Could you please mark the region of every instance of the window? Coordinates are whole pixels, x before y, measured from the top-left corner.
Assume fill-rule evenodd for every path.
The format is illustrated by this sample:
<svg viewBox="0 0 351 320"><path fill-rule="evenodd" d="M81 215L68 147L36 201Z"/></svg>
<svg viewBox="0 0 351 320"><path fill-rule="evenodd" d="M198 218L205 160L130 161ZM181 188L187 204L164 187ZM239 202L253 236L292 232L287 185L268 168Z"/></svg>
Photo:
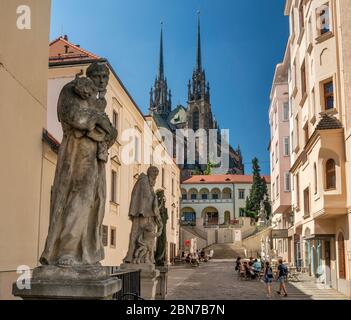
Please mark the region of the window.
<svg viewBox="0 0 351 320"><path fill-rule="evenodd" d="M208 198L208 194L202 194L201 196L202 200L207 200Z"/></svg>
<svg viewBox="0 0 351 320"><path fill-rule="evenodd" d="M295 142L296 146L295 144L295 149L298 149L299 147L299 120L298 116L296 116L295 121L295 137L296 137Z"/></svg>
<svg viewBox="0 0 351 320"><path fill-rule="evenodd" d="M134 140L135 144L134 143L135 153L135 162L139 163L141 162L140 159L140 138L136 135Z"/></svg>
<svg viewBox="0 0 351 320"><path fill-rule="evenodd" d="M304 97L306 95L307 91L307 87L306 70L305 61L304 61L301 67L301 85L302 97Z"/></svg>
<svg viewBox="0 0 351 320"><path fill-rule="evenodd" d="M300 2L299 11L299 19L300 29L300 33L302 32L304 27L305 27L304 18L304 7L303 2L305 1L301 0Z"/></svg>
<svg viewBox="0 0 351 320"><path fill-rule="evenodd" d="M117 130L118 128L118 113L115 111L113 111L113 116L112 121L113 125Z"/></svg>
<svg viewBox="0 0 351 320"><path fill-rule="evenodd" d="M245 209L244 208L240 208L239 211L239 216L241 217L245 217L246 215L245 213Z"/></svg>
<svg viewBox="0 0 351 320"><path fill-rule="evenodd" d="M111 233L110 242L110 246L111 248L115 248L116 246L116 228L111 227Z"/></svg>
<svg viewBox="0 0 351 320"><path fill-rule="evenodd" d="M196 200L197 198L197 194L191 194L191 200Z"/></svg>
<svg viewBox="0 0 351 320"><path fill-rule="evenodd" d="M284 156L289 156L290 154L290 144L289 137L284 137Z"/></svg>
<svg viewBox="0 0 351 320"><path fill-rule="evenodd" d="M285 173L285 177L284 181L285 179L284 188L285 192L290 192L291 190L291 177L290 173Z"/></svg>
<svg viewBox="0 0 351 320"><path fill-rule="evenodd" d="M174 211L172 211L171 214L171 226L172 230L175 230L174 217Z"/></svg>
<svg viewBox="0 0 351 320"><path fill-rule="evenodd" d="M117 201L116 197L117 189L117 172L113 170L112 169L111 176L111 202L112 202L116 203Z"/></svg>
<svg viewBox="0 0 351 320"><path fill-rule="evenodd" d="M103 246L106 247L108 246L108 227L104 225L102 227L102 238Z"/></svg>
<svg viewBox="0 0 351 320"><path fill-rule="evenodd" d="M315 90L314 87L311 93L312 107L312 115L310 116L314 117L316 114L316 103Z"/></svg>
<svg viewBox="0 0 351 320"><path fill-rule="evenodd" d="M239 192L239 199L243 200L244 198L245 200L245 190L243 189L241 189L237 192Z"/></svg>
<svg viewBox="0 0 351 320"><path fill-rule="evenodd" d="M339 278L341 279L345 279L346 277L345 258L345 248L344 237L342 233L340 233L338 237L338 260L339 274Z"/></svg>
<svg viewBox="0 0 351 320"><path fill-rule="evenodd" d="M323 84L324 98L324 106L325 110L329 110L334 108L334 88L333 81L329 81Z"/></svg>
<svg viewBox="0 0 351 320"><path fill-rule="evenodd" d="M315 162L314 164L314 194L316 195L318 191L318 187L317 182L318 184L317 173L317 167Z"/></svg>
<svg viewBox="0 0 351 320"><path fill-rule="evenodd" d="M182 200L187 200L187 194L182 194Z"/></svg>
<svg viewBox="0 0 351 320"><path fill-rule="evenodd" d="M284 102L283 109L283 121L288 121L289 119L289 104L287 101L285 104Z"/></svg>
<svg viewBox="0 0 351 320"><path fill-rule="evenodd" d="M199 129L199 111L196 109L193 113L193 130L196 131Z"/></svg>
<svg viewBox="0 0 351 320"><path fill-rule="evenodd" d="M299 190L300 192L299 178L299 174L297 174L296 177L296 199L297 207L300 208L300 194Z"/></svg>
<svg viewBox="0 0 351 320"><path fill-rule="evenodd" d="M330 30L330 10L329 5L328 3L317 9L317 26L319 34L320 35L322 35L329 32Z"/></svg>
<svg viewBox="0 0 351 320"><path fill-rule="evenodd" d="M327 190L331 190L336 189L336 167L335 162L333 159L329 159L326 164L326 188Z"/></svg>
<svg viewBox="0 0 351 320"><path fill-rule="evenodd" d="M277 128L278 124L278 116L277 109L275 109L275 128Z"/></svg>
<svg viewBox="0 0 351 320"><path fill-rule="evenodd" d="M212 199L216 200L220 199L219 198L218 194L212 194Z"/></svg>
<svg viewBox="0 0 351 320"><path fill-rule="evenodd" d="M275 199L275 182L273 182L272 189L272 196L274 202Z"/></svg>
<svg viewBox="0 0 351 320"><path fill-rule="evenodd" d="M276 178L276 195L278 198L279 194L279 174Z"/></svg>
<svg viewBox="0 0 351 320"><path fill-rule="evenodd" d="M310 215L310 195L309 188L306 188L304 191L304 217L309 217Z"/></svg>
<svg viewBox="0 0 351 320"><path fill-rule="evenodd" d="M273 151L272 156L272 171L274 169L274 165L275 161L274 162L275 158L275 155Z"/></svg>
<svg viewBox="0 0 351 320"><path fill-rule="evenodd" d="M278 143L277 141L275 148L275 161L278 162Z"/></svg>
<svg viewBox="0 0 351 320"><path fill-rule="evenodd" d="M165 170L163 167L162 170L160 171L162 171L161 175L162 183L162 187L165 188Z"/></svg>

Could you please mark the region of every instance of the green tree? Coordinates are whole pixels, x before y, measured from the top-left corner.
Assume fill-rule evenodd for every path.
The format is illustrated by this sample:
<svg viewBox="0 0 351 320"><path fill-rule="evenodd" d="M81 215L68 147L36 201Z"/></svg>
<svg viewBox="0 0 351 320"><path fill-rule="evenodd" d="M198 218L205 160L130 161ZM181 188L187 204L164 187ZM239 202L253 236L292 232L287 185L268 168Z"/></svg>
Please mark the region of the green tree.
<svg viewBox="0 0 351 320"><path fill-rule="evenodd" d="M268 198L268 191L266 182L264 178L260 175L261 170L259 164L258 159L254 158L252 162L252 166L253 182L251 191L249 196L246 201L246 205L245 212L248 217L255 218L257 220L260 209L260 204L263 199L266 208L267 216L269 216L271 212L270 204Z"/></svg>

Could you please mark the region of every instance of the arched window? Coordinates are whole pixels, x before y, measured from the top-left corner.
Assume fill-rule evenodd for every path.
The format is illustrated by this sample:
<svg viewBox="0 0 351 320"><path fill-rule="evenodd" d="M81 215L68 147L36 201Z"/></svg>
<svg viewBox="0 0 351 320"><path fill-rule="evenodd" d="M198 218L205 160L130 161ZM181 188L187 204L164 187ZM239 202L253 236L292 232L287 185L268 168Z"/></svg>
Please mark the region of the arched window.
<svg viewBox="0 0 351 320"><path fill-rule="evenodd" d="M341 279L345 279L346 277L345 258L345 250L344 241L344 237L342 233L340 233L338 237L338 258L339 274L339 278Z"/></svg>
<svg viewBox="0 0 351 320"><path fill-rule="evenodd" d="M193 130L196 131L199 129L199 113L198 109L194 109L196 110L193 113Z"/></svg>
<svg viewBox="0 0 351 320"><path fill-rule="evenodd" d="M329 159L326 164L326 188L327 190L331 190L336 188L336 171L335 166L336 168L335 162L333 159Z"/></svg>

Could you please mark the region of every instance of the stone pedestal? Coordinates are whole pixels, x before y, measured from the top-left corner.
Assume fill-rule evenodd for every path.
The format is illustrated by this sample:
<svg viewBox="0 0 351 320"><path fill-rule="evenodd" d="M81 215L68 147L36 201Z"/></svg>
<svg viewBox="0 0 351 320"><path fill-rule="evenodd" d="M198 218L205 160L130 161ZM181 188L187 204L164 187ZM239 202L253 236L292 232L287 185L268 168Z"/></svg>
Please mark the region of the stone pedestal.
<svg viewBox="0 0 351 320"><path fill-rule="evenodd" d="M53 266L40 267L33 270L33 275L30 282L30 289L19 289L16 282L13 285L13 295L26 300L111 300L114 294L121 290L122 284L121 280L110 277L108 269L103 267L79 268L61 268Z"/></svg>
<svg viewBox="0 0 351 320"><path fill-rule="evenodd" d="M156 267L160 272L159 280L157 285L156 300L165 300L167 295L168 277L168 266L158 266Z"/></svg>
<svg viewBox="0 0 351 320"><path fill-rule="evenodd" d="M155 265L151 264L142 264L123 264L120 266L121 270L125 270L134 271L141 270L141 297L146 300L155 300L157 292L157 286L159 279L160 275L160 271L155 268Z"/></svg>

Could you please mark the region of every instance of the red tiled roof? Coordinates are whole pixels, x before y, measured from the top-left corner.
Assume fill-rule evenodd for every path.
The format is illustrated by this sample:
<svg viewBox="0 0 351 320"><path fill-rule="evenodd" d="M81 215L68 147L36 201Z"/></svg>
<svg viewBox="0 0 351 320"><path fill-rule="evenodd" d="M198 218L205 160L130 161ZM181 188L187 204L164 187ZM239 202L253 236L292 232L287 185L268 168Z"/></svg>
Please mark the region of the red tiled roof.
<svg viewBox="0 0 351 320"><path fill-rule="evenodd" d="M83 63L86 59L88 61L95 60L100 60L100 57L85 50L81 48L77 45L70 43L67 36L63 37L60 37L50 43L49 48L49 63L72 62L77 62L82 61Z"/></svg>
<svg viewBox="0 0 351 320"><path fill-rule="evenodd" d="M253 176L249 175L209 175L205 176L195 175L182 183L184 184L224 184L241 183L245 183L249 184L253 183ZM264 180L265 178L266 183L270 183L271 179L270 180L270 176L263 176Z"/></svg>

